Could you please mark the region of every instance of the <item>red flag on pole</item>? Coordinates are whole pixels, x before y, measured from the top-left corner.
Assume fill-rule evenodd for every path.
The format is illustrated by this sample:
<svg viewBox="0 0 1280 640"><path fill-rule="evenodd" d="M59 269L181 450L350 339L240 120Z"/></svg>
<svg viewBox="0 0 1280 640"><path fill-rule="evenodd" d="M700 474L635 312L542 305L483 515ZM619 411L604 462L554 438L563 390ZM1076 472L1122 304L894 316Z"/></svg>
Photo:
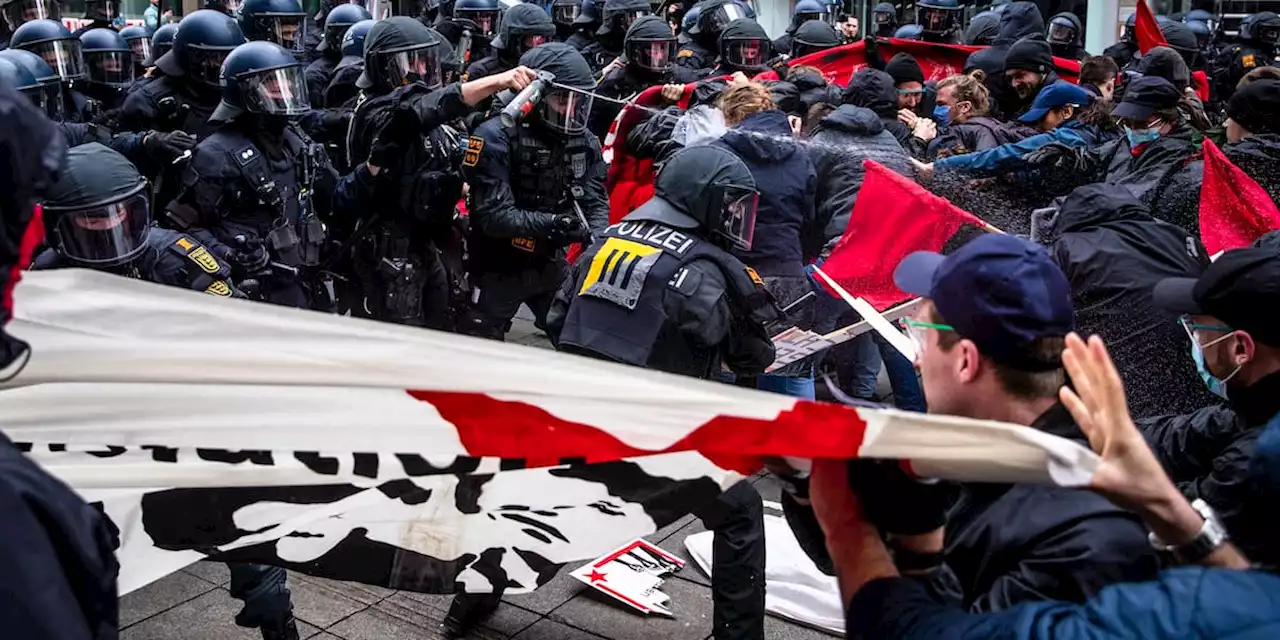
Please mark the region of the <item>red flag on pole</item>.
<svg viewBox="0 0 1280 640"><path fill-rule="evenodd" d="M1144 0L1140 0L1137 4L1137 10L1135 22L1135 36L1139 51L1143 55L1147 54L1151 49L1157 46L1169 46L1149 5ZM1206 72L1201 70L1192 72L1192 83L1198 97L1202 100L1209 100L1210 96L1209 86Z"/></svg>
<svg viewBox="0 0 1280 640"><path fill-rule="evenodd" d="M1280 228L1280 209L1265 190L1245 172L1234 165L1212 141L1207 138L1203 141L1204 163L1199 214L1199 222L1202 241L1211 256L1225 250L1247 246L1266 233Z"/></svg>
<svg viewBox="0 0 1280 640"><path fill-rule="evenodd" d="M853 295L864 299L881 312L912 297L896 287L892 276L895 268L904 257L915 251L941 251L949 239L966 223L981 228L993 229L980 219L928 191L913 181L871 160L863 162L866 174L846 230L831 254L822 264L822 270Z"/></svg>

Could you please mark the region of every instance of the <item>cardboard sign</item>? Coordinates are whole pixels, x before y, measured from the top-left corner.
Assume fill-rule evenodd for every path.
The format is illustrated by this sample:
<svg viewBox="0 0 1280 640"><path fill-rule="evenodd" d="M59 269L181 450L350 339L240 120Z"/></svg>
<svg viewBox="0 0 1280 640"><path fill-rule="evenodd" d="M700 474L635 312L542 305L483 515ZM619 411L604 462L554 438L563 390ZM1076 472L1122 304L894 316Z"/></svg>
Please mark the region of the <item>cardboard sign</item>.
<svg viewBox="0 0 1280 640"><path fill-rule="evenodd" d="M646 614L653 613L674 617L668 606L669 597L658 589L664 581L661 576L681 569L685 564L683 560L641 539L637 539L570 573L573 577L623 603Z"/></svg>

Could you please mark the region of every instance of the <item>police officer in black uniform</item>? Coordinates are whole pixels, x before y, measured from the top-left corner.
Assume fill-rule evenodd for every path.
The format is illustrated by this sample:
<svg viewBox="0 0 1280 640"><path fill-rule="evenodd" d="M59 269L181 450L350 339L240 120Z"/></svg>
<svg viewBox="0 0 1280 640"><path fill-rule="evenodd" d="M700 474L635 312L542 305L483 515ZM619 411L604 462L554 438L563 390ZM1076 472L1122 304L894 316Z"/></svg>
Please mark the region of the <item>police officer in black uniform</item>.
<svg viewBox="0 0 1280 640"><path fill-rule="evenodd" d="M601 26L595 31L595 42L584 49L581 53L594 70L599 72L619 58L622 54L625 36L631 25L642 16L653 15L648 0L605 0Z"/></svg>
<svg viewBox="0 0 1280 640"><path fill-rule="evenodd" d="M329 11L325 17L323 39L315 46L319 56L307 66L305 73L310 101L313 108L322 108L330 105L326 101L326 91L333 78L336 68L345 54L343 50L343 38L349 28L359 22L372 19L369 13L363 6L352 4L342 4ZM341 106L340 102L331 106Z"/></svg>
<svg viewBox="0 0 1280 640"><path fill-rule="evenodd" d="M59 21L43 19L25 22L16 29L10 38L10 47L29 51L40 56L57 72L62 85L61 102L57 110L62 120L70 122L91 122L96 113L88 99L74 87L76 83L83 80L85 75L80 41Z"/></svg>
<svg viewBox="0 0 1280 640"><path fill-rule="evenodd" d="M184 17L174 37L172 48L156 60L157 69L163 73L161 77L138 88L127 96L121 109L120 123L123 130L138 131L152 129L163 131L181 130L200 138L206 137L216 127L208 121L219 100L219 72L223 61L232 50L246 41L236 21L228 15L212 10L198 10Z"/></svg>
<svg viewBox="0 0 1280 640"><path fill-rule="evenodd" d="M1104 49L1103 54L1113 59L1119 68L1123 68L1130 63L1134 56L1138 51L1136 41L1136 13L1129 15L1122 30L1120 40L1116 43Z"/></svg>
<svg viewBox="0 0 1280 640"><path fill-rule="evenodd" d="M1079 18L1072 12L1063 12L1052 17L1046 28L1046 40L1050 43L1054 56L1074 60L1083 60L1087 55L1082 44L1082 24Z"/></svg>
<svg viewBox="0 0 1280 640"><path fill-rule="evenodd" d="M699 378L709 378L724 366L738 374L752 375L762 373L774 360L775 352L766 327L781 315L758 275L725 249L750 246L759 191L749 170L731 151L715 146L696 146L677 151L656 176L654 197L600 235L595 246L582 256L556 296L548 321L559 350ZM715 534L712 558L713 638L720 640L764 639L765 547L762 501L748 482L739 482L698 515Z"/></svg>
<svg viewBox="0 0 1280 640"><path fill-rule="evenodd" d="M165 207L169 220L180 229L205 228L239 253L229 257L237 277L250 297L293 307L329 310L332 304L318 270L326 240L322 216L329 216L336 177L321 146L313 143L290 119L309 111L302 66L292 52L274 43L255 41L238 46L226 59L221 68L221 102L210 117L217 129L197 144L181 178L177 197ZM257 287L243 283L252 278Z"/></svg>
<svg viewBox="0 0 1280 640"><path fill-rule="evenodd" d="M772 44L766 32L755 20L744 18L735 20L725 27L720 36L719 43L719 56L712 75L730 75L737 72L741 72L750 77L768 69L768 62L771 57Z"/></svg>
<svg viewBox="0 0 1280 640"><path fill-rule="evenodd" d="M43 203L43 216L49 248L36 257L32 269L46 269L68 267L90 268L167 285L192 289L224 297L233 295L230 266L218 259L217 255L225 255L228 249L209 236L201 238L152 225L149 184L124 156L96 142L71 148L59 178L46 193Z"/></svg>
<svg viewBox="0 0 1280 640"><path fill-rule="evenodd" d="M916 3L917 22L922 28L921 40L928 42L958 44L961 26L962 9L957 0L921 0Z"/></svg>
<svg viewBox="0 0 1280 640"><path fill-rule="evenodd" d="M582 9L582 0L554 0L551 9L551 17L556 29L555 41L564 42L576 32L575 22Z"/></svg>
<svg viewBox="0 0 1280 640"><path fill-rule="evenodd" d="M1220 77L1219 99L1225 102L1233 94L1238 83L1252 69L1262 66L1275 66L1277 54L1280 53L1280 16L1273 12L1268 11L1255 14L1241 24L1238 37L1238 47L1231 50L1231 58Z"/></svg>
<svg viewBox="0 0 1280 640"><path fill-rule="evenodd" d="M125 92L134 82L135 67L132 49L122 35L113 29L99 29L86 30L80 37L86 80L78 85L82 93L94 103L90 109L96 116L92 120L109 124L115 120Z"/></svg>
<svg viewBox="0 0 1280 640"><path fill-rule="evenodd" d="M8 29L4 39L7 46L10 34L24 23L34 20L49 19L60 22L62 18L60 4L55 0L2 0L0 4L0 12Z"/></svg>
<svg viewBox="0 0 1280 640"><path fill-rule="evenodd" d="M437 24L437 29L448 39L455 52L458 67L465 70L473 63L489 55L490 41L498 30L501 11L498 0L456 0L452 19Z"/></svg>
<svg viewBox="0 0 1280 640"><path fill-rule="evenodd" d="M552 41L555 34L555 26L545 11L535 5L522 3L511 7L503 14L498 32L491 41L491 54L472 63L466 70L466 80L475 80L514 68L523 54L536 46Z"/></svg>
<svg viewBox="0 0 1280 640"><path fill-rule="evenodd" d="M893 37L897 30L899 23L895 6L891 3L886 2L882 2L875 5L872 11L872 27L869 31L872 36L884 38L888 38Z"/></svg>
<svg viewBox="0 0 1280 640"><path fill-rule="evenodd" d="M245 38L250 41L262 41L271 42L281 46L292 53L301 60L307 56L306 43L306 14L299 0L245 0L240 9L238 21Z"/></svg>
<svg viewBox="0 0 1280 640"><path fill-rule="evenodd" d="M359 91L356 83L364 68L364 45L367 35L377 21L371 20L360 21L348 28L341 41L342 58L335 67L333 76L325 90L324 103L335 107L354 107L354 101Z"/></svg>
<svg viewBox="0 0 1280 640"><path fill-rule="evenodd" d="M539 82L542 95L522 119L505 125L499 116L483 122L469 139L462 165L470 190L470 262L473 304L460 331L501 341L521 303L529 304L540 326L545 326L545 316L565 268L566 247L573 242L590 243L593 234L607 226L609 214L607 195L604 188L605 168L597 139L586 130L592 96ZM580 53L564 43L548 43L523 55L521 65L552 74L556 84L589 91L595 88L593 73ZM507 108L520 109L519 99Z"/></svg>
<svg viewBox="0 0 1280 640"><path fill-rule="evenodd" d="M134 66L134 73L135 81L144 76L146 69L145 63L151 56L151 33L147 28L140 26L127 26L118 32L124 38L130 49Z"/></svg>
<svg viewBox="0 0 1280 640"><path fill-rule="evenodd" d="M364 72L358 82L364 91L352 120L347 152L354 172L340 180L335 195L336 218L353 221L354 227L336 225L334 231L349 250L349 287L343 287L353 315L445 330L453 325L450 309L451 279L443 264L437 249L450 240L456 205L462 194L463 180L460 167L465 139L449 123L467 115L479 102L501 89L522 87L535 76L529 69L515 69L464 84L443 85L440 67L442 36L409 17L398 16L376 23L366 39Z"/></svg>
<svg viewBox="0 0 1280 640"><path fill-rule="evenodd" d="M77 38L90 29L103 28L109 28L114 29L113 23L120 14L120 0L86 0L84 18L88 22L72 33Z"/></svg>
<svg viewBox="0 0 1280 640"><path fill-rule="evenodd" d="M721 33L728 24L734 20L747 17L743 8L732 0L702 0L690 12L698 11L697 20L686 30L691 40L684 44L677 54L676 64L697 71L712 69L719 54L719 38Z"/></svg>
<svg viewBox="0 0 1280 640"><path fill-rule="evenodd" d="M624 43L624 51L619 64L609 69L596 90L598 95L620 99L630 99L640 92L652 86L674 83L684 84L698 80L701 75L691 69L676 66L674 62L677 44L669 26L661 17L651 15L639 18L628 31ZM620 104L604 101L592 106L590 130L600 139L604 138L611 124L621 109Z"/></svg>
<svg viewBox="0 0 1280 640"><path fill-rule="evenodd" d="M595 42L595 32L600 26L600 7L596 0L582 0L577 14L572 23L573 29L572 33L564 39L565 43L582 52Z"/></svg>
<svg viewBox="0 0 1280 640"><path fill-rule="evenodd" d="M775 52L779 53L789 53L791 60L842 45L841 37L834 27L822 21L810 21L801 25L792 36L792 45L789 52Z"/></svg>
<svg viewBox="0 0 1280 640"><path fill-rule="evenodd" d="M774 50L781 53L788 53L792 48L792 44L795 31L802 25L810 21L821 21L826 22L831 10L831 6L820 0L799 0L794 7L791 21L785 33L773 42Z"/></svg>

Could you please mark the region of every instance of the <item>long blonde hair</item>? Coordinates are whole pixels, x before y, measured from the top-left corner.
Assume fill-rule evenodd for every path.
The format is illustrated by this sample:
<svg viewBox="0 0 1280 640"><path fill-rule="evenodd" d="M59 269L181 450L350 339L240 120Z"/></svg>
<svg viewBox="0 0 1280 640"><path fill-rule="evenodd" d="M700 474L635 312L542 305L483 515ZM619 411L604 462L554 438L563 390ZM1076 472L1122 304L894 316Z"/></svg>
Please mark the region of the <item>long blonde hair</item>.
<svg viewBox="0 0 1280 640"><path fill-rule="evenodd" d="M990 109L990 98L989 91L984 83L987 74L980 69L976 69L967 74L961 74L948 77L938 83L937 88L938 92L951 87L954 91L954 103L969 101L973 108L966 117L986 116Z"/></svg>

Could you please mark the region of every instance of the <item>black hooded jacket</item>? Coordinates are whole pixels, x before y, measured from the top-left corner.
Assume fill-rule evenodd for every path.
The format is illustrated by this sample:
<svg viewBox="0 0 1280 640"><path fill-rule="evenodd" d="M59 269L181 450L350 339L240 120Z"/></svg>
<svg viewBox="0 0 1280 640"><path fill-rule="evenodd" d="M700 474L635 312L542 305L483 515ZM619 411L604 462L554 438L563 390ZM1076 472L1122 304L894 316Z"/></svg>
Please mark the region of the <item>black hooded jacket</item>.
<svg viewBox="0 0 1280 640"><path fill-rule="evenodd" d="M1008 125L988 116L976 116L960 122L950 124L928 146L927 156L930 161L949 156L979 152L1005 144L1016 142L1025 137L1026 130Z"/></svg>
<svg viewBox="0 0 1280 640"><path fill-rule="evenodd" d="M1018 40L1028 37L1043 40L1045 31L1045 22L1036 4L1029 2L1016 2L1007 6L1000 19L999 35L994 44L987 48L970 54L963 69L967 73L974 69L982 69L986 75L985 84L989 90L992 116L999 118L1005 115L1012 117L1017 113L1015 106L1020 101L1004 77L1005 60L1011 46Z"/></svg>
<svg viewBox="0 0 1280 640"><path fill-rule="evenodd" d="M1150 294L1156 283L1167 277L1195 277L1208 263L1207 255L1196 239L1182 229L1152 217L1145 206L1126 191L1109 184L1091 184L1076 189L1062 203L1044 238L1036 238L1047 247L1071 284L1078 333L1082 335L1098 334L1105 341L1125 385L1130 411L1135 418L1193 411L1217 402L1200 379L1190 355L1190 342L1175 315L1155 307Z"/></svg>
<svg viewBox="0 0 1280 640"><path fill-rule="evenodd" d="M1263 134L1249 137L1238 142L1225 145L1222 151L1230 160L1263 187L1275 202L1280 203L1280 134Z"/></svg>
<svg viewBox="0 0 1280 640"><path fill-rule="evenodd" d="M973 17L963 36L963 43L972 46L984 46L992 44L999 36L1001 20L1000 14L989 11L977 14Z"/></svg>
<svg viewBox="0 0 1280 640"><path fill-rule="evenodd" d="M890 132L903 148L912 156L918 159L926 158L928 143L912 134L912 130L898 119L899 106L896 86L893 79L888 73L872 69L863 69L856 73L844 91L843 98L845 103L866 108L872 111L881 119L883 127Z"/></svg>

